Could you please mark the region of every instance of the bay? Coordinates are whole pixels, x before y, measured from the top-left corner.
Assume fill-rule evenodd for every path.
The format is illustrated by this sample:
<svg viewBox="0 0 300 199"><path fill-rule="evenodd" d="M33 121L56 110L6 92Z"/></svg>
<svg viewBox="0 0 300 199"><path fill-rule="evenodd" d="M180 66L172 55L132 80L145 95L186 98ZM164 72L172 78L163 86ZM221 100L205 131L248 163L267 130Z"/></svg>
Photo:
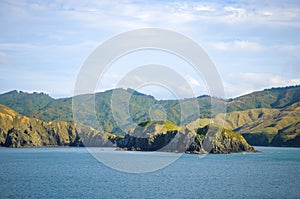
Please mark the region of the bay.
<svg viewBox="0 0 300 199"><path fill-rule="evenodd" d="M145 173L129 173L118 171L106 166L93 157L85 148L75 148L70 147L62 148L50 147L46 148L0 148L0 198L300 198L300 148L294 148L257 147L262 153L212 154L200 159L198 155L185 154L168 166L153 172ZM142 162L144 156L140 155Z"/></svg>

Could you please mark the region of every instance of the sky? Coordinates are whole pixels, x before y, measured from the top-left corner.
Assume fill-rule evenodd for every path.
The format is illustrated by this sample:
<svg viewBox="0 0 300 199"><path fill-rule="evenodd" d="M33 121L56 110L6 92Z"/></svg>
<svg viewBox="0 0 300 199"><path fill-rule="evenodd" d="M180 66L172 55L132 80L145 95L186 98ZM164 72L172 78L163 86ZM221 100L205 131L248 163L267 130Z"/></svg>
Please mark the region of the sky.
<svg viewBox="0 0 300 199"><path fill-rule="evenodd" d="M202 47L214 63L222 80L226 97L230 98L266 88L287 86L300 84L300 1L284 0L247 0L167 1L100 1L58 0L50 1L18 0L0 0L0 93L15 90L44 92L55 98L72 96L77 76L83 64L93 50L109 39L124 32L142 28L162 28L178 32L192 39ZM164 52L148 51L134 53L123 57L111 65L103 76L96 90L101 91L114 88L120 79L136 66L153 62L167 65L171 67L184 77L194 90L195 95L207 94L208 90L204 79L193 71L189 65L177 57ZM160 99L171 98L170 94L160 87L156 86L141 88L141 91L151 94Z"/></svg>

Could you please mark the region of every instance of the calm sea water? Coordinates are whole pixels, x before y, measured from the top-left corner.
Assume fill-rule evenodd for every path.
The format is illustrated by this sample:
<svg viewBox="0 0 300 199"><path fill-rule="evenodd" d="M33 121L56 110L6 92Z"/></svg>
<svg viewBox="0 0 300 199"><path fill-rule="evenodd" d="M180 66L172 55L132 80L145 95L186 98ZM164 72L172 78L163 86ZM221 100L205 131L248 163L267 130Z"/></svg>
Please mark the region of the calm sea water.
<svg viewBox="0 0 300 199"><path fill-rule="evenodd" d="M196 155L184 155L172 164L160 170L151 173L135 174L116 171L104 165L98 161L83 148L24 148L20 149L0 148L0 198L300 198L300 148L272 148L256 147L263 152L257 153L218 155L209 155L201 159Z"/></svg>

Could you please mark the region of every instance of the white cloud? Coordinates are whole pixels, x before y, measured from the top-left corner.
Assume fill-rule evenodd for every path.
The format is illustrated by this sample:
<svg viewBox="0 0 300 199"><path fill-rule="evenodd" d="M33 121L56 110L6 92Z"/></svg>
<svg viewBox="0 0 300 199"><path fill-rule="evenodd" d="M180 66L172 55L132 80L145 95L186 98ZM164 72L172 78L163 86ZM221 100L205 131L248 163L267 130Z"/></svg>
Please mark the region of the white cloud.
<svg viewBox="0 0 300 199"><path fill-rule="evenodd" d="M127 88L131 88L141 90L141 92L146 92L146 94L149 94L160 99L174 98L175 96L170 95L170 91L172 91L178 94L182 97L193 97L209 93L205 85L201 80L197 80L193 77L189 75L183 77L187 84L177 84L178 82L171 81L169 86L165 81L166 85L162 82L152 81L150 76L148 80L147 77L142 77L138 75L132 75L110 72L104 74L99 83L98 88L95 90L98 92L118 87ZM163 79L164 74L160 75ZM153 90L153 88L158 89L157 91ZM122 78L127 79L125 80L122 81ZM123 84L119 84L121 80ZM173 79L170 76L169 79ZM170 90L167 92L166 90ZM177 88L174 90L172 89Z"/></svg>
<svg viewBox="0 0 300 199"><path fill-rule="evenodd" d="M188 83L192 86L199 87L200 85L199 81L198 81L194 78L191 76L186 76L186 79Z"/></svg>
<svg viewBox="0 0 300 199"><path fill-rule="evenodd" d="M207 11L212 12L216 10L210 6L199 5L195 7L195 10L198 11Z"/></svg>
<svg viewBox="0 0 300 199"><path fill-rule="evenodd" d="M293 74L288 77L279 77L275 75L262 75L262 72L283 70L288 65L294 65L293 71L297 71L299 64L299 53L300 3L296 1L290 2L284 2L277 0L265 2L255 0L250 3L246 0L225 2L217 1L187 1L183 2L165 1L95 1L91 0L83 1L30 1L24 0L22 1L0 1L0 10L1 16L0 21L3 27L0 34L1 39L0 50L0 63L2 74L9 77L16 69L20 69L20 73L27 70L26 65L31 67L35 70L50 71L60 71L69 66L79 66L93 49L102 41L120 32L139 28L152 27L165 28L181 32L212 49L209 53L214 60L220 60L218 66L223 69L223 73L235 73L246 72L239 75L236 81L228 81L227 86L234 96L263 87L278 86L298 83L298 79L293 78L297 75ZM202 85L194 79L186 78L198 90ZM106 87L110 89L112 85L108 80ZM106 78L116 79L119 77L112 75ZM26 85L25 81L18 85ZM245 73L252 70L253 74ZM9 81L3 83L10 85ZM46 77L48 73L43 73Z"/></svg>
<svg viewBox="0 0 300 199"><path fill-rule="evenodd" d="M98 26L118 26L126 22L132 25L148 25L155 22L158 25L164 25L171 23L181 24L195 20L207 19L208 18L213 21L218 21L224 23L252 21L252 23L263 23L267 22L272 23L276 23L276 21L284 21L288 23L293 22L300 22L296 20L299 18L299 8L294 5L290 7L286 6L285 8L271 7L267 9L257 3L248 5L242 4L234 6L230 5L222 6L222 3L200 2L202 3L188 2L183 3L175 2L168 2L162 3L158 2L146 3L148 2L138 3L131 1L123 1L119 2L115 1L111 2L107 1L86 1L82 2L78 1L65 1L63 2L56 2L48 3L44 2L34 3L17 3L11 4L11 7L16 8L20 13L20 10L27 15L31 13L42 12L56 11L56 14L86 22L87 25ZM204 12L210 12L212 15L208 15Z"/></svg>
<svg viewBox="0 0 300 199"><path fill-rule="evenodd" d="M184 77L187 82L192 90L193 90L193 96L189 96L189 97L193 97L202 95L206 94L210 94L210 93L207 87L206 88L206 84L200 77L196 78L190 75L185 75ZM182 88L182 90L183 90L187 88Z"/></svg>
<svg viewBox="0 0 300 199"><path fill-rule="evenodd" d="M226 51L230 50L231 51L237 51L241 50L250 51L259 51L263 49L262 45L258 44L260 43L255 42L240 40L234 40L236 41L226 42L220 42L212 43L211 46L216 49L219 50Z"/></svg>
<svg viewBox="0 0 300 199"><path fill-rule="evenodd" d="M272 7L266 9L258 4L253 4L246 5L241 3L233 6L229 5L223 6L219 3L204 2L200 3L190 2L181 3L177 2L168 2L162 3L158 2L146 3L148 2L138 3L132 1L118 2L108 2L102 1L98 2L92 1L86 1L85 3L73 1L62 2L57 4L53 3L51 5L58 10L58 14L69 19L74 19L78 22L82 22L87 26L97 28L114 28L125 30L148 26L164 27L166 26L175 28L179 26L188 25L187 23L196 21L208 23L247 23L255 25L264 24L274 24L299 25L300 9L299 7L288 7L284 8ZM49 5L33 4L32 6L28 6L27 9L36 11L47 10Z"/></svg>
<svg viewBox="0 0 300 199"><path fill-rule="evenodd" d="M267 16L272 16L274 14L271 12L265 11L267 12L262 12L262 15L269 17Z"/></svg>
<svg viewBox="0 0 300 199"><path fill-rule="evenodd" d="M225 6L224 9L227 12L231 14L228 16L234 20L239 20L239 18L244 17L246 17L248 15L246 9L242 8L237 8L230 6Z"/></svg>

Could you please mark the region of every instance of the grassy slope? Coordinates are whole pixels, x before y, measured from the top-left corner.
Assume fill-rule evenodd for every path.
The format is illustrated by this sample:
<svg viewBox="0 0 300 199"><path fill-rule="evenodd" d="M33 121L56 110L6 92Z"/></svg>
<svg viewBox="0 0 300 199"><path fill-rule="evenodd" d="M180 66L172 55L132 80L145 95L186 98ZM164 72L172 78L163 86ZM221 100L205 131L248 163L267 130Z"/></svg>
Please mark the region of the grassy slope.
<svg viewBox="0 0 300 199"><path fill-rule="evenodd" d="M10 146L15 147L26 146L30 147L34 146L57 145L77 145L83 142L83 143L90 138L92 139L101 140L102 143L107 142L109 138L114 137L107 133L101 133L93 128L81 125L75 125L71 123L65 122L44 122L38 119L28 117L21 115L5 106L0 105L0 145L5 146Z"/></svg>
<svg viewBox="0 0 300 199"><path fill-rule="evenodd" d="M293 139L294 139L298 136L300 132L298 128L300 121L300 101L285 108L279 109L270 109L264 108L247 110L243 111L237 111L229 113L226 115L224 123L224 128L230 129L238 132L244 135L250 144L257 145L280 145L277 143L289 143ZM208 124L212 121L208 119L199 119L193 123L204 125ZM214 118L214 123L222 124L223 120L222 119L224 116L220 114ZM271 140L276 137L276 142ZM278 133L280 135L278 138ZM254 140L258 140L257 142Z"/></svg>

